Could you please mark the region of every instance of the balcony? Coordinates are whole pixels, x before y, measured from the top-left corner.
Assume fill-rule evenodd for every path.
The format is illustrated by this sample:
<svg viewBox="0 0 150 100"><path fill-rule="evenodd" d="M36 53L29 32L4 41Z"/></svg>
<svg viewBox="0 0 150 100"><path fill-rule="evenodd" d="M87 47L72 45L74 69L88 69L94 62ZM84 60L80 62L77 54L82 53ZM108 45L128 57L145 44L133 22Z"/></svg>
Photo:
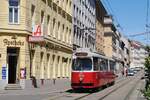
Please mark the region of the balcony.
<svg viewBox="0 0 150 100"><path fill-rule="evenodd" d="M104 24L107 25L112 25L113 23L112 16L105 16L104 19Z"/></svg>

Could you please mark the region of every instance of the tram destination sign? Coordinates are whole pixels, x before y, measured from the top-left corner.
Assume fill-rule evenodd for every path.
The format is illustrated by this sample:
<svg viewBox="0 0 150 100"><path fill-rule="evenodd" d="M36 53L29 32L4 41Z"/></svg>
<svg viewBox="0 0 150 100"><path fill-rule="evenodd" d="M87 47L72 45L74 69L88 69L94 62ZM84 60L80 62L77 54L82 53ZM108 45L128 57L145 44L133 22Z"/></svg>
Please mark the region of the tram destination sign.
<svg viewBox="0 0 150 100"><path fill-rule="evenodd" d="M79 56L87 56L89 54L84 52L83 52L79 52L74 55Z"/></svg>

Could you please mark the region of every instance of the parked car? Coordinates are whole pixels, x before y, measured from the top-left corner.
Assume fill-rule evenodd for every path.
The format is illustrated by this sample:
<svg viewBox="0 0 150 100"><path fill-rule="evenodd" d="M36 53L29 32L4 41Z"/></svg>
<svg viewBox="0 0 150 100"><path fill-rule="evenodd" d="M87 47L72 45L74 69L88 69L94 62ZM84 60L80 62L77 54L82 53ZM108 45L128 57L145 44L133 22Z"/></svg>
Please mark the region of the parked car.
<svg viewBox="0 0 150 100"><path fill-rule="evenodd" d="M135 67L136 72L137 71L139 71L143 68L141 67Z"/></svg>
<svg viewBox="0 0 150 100"><path fill-rule="evenodd" d="M138 71L134 68L129 68L134 71L134 73L135 75Z"/></svg>
<svg viewBox="0 0 150 100"><path fill-rule="evenodd" d="M133 69L128 69L127 71L127 75L130 76L134 76L135 73Z"/></svg>

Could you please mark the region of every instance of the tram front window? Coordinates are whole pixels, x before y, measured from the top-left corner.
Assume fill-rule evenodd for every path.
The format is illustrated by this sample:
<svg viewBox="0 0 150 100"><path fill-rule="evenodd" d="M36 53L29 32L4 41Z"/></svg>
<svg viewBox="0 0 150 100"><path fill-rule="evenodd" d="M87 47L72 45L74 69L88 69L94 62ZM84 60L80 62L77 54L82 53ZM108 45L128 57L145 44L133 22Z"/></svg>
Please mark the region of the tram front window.
<svg viewBox="0 0 150 100"><path fill-rule="evenodd" d="M83 58L76 58L78 59L74 59L73 62L72 69L75 71L88 71L92 70L92 63L91 59L87 58L81 59Z"/></svg>

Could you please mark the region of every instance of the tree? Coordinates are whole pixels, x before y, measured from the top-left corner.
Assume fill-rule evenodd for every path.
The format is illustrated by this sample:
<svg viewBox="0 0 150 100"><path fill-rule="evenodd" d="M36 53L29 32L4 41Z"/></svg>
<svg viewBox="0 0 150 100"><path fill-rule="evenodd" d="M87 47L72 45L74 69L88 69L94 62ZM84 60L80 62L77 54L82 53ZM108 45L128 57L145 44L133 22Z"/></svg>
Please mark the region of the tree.
<svg viewBox="0 0 150 100"><path fill-rule="evenodd" d="M146 45L148 46L145 46L145 49L148 53L150 57L150 46Z"/></svg>
<svg viewBox="0 0 150 100"><path fill-rule="evenodd" d="M144 62L145 68L145 76L147 77L146 80L145 88L146 90L144 93L146 97L150 97L150 95L148 95L147 96L147 92L149 94L150 92L150 85L149 87L150 83L150 46L146 46L145 49L147 51L149 55L146 59L145 57L145 64Z"/></svg>
<svg viewBox="0 0 150 100"><path fill-rule="evenodd" d="M144 64L148 71L149 69L150 71L150 56L146 58L145 59L145 64Z"/></svg>

